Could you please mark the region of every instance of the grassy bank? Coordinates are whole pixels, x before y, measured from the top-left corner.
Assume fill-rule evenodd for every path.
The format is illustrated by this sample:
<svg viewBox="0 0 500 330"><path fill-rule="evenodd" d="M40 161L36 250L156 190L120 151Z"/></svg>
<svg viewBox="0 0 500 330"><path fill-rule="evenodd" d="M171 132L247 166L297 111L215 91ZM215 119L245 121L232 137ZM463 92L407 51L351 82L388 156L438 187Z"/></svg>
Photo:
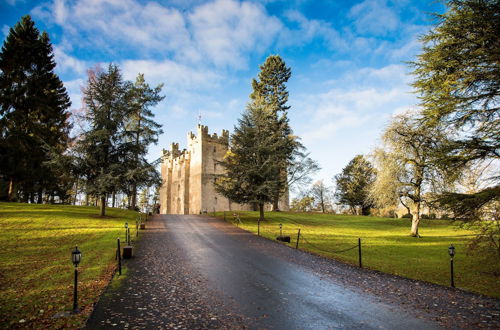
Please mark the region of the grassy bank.
<svg viewBox="0 0 500 330"><path fill-rule="evenodd" d="M358 238L362 238L362 259L364 267L388 273L444 285L450 285L450 263L448 253L448 246L453 243L456 248L455 265L455 285L460 288L500 298L500 280L495 274L500 273L500 264L498 258L482 253L467 254L467 244L471 238L472 231L459 228L448 220L423 220L420 227L421 238L409 237L410 219L395 219L375 217L300 213L270 212L265 215L267 220L261 223L261 235L274 240L279 234L279 224L283 223L283 234L291 236L291 246L295 247L298 229L301 228L301 237L298 248L358 266L358 251L357 247L345 252L333 252L347 249L357 245ZM239 212L242 223L238 226L257 234L257 224L258 212ZM227 221L235 222L231 212L226 212ZM221 218L225 215L220 211L217 216Z"/></svg>
<svg viewBox="0 0 500 330"><path fill-rule="evenodd" d="M115 267L116 237L124 238L124 222L134 223L131 234L135 234L136 212L114 209L107 209L107 217L103 218L98 217L98 209L93 207L40 205L13 203L0 203L0 328L57 328L66 327L76 328L82 326L88 315L92 306L108 282ZM53 318L56 313L72 309L73 279L73 266L70 260L71 250L77 245L82 252L82 261L79 267L79 303L82 313L68 317Z"/></svg>

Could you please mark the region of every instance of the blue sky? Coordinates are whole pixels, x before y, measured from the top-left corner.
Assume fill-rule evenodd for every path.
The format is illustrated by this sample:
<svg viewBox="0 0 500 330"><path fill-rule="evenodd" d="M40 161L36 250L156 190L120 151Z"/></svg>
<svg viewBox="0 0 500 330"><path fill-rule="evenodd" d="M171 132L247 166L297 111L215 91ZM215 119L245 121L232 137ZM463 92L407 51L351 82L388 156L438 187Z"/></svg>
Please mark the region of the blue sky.
<svg viewBox="0 0 500 330"><path fill-rule="evenodd" d="M149 2L136 0L106 0L46 1L0 0L0 26L4 37L23 14L31 14L39 29L48 32L54 47L58 73L68 90L75 110L81 106L80 88L85 84L87 69L98 64L105 67L109 62L118 63L126 79L134 80L138 73L143 73L150 84L164 83L165 100L154 109L157 121L161 123L165 132L160 138L159 145L150 147L150 160L159 157L162 148L167 148L171 142L179 142L185 148L187 131L195 131L200 113L202 123L209 126L211 132L232 129L244 109L251 91L251 79L257 76L260 65L269 54L279 54L293 70L289 85L290 124L322 169L317 178L325 179L327 183L357 154L368 154L378 143L379 136L392 115L414 108L417 100L409 84L412 80L405 62L413 60L420 51L419 36L428 31L432 23L429 12L443 12L443 5L432 0L412 1L366 0L362 1L266 0L259 1L217 0L213 1L179 0Z"/></svg>

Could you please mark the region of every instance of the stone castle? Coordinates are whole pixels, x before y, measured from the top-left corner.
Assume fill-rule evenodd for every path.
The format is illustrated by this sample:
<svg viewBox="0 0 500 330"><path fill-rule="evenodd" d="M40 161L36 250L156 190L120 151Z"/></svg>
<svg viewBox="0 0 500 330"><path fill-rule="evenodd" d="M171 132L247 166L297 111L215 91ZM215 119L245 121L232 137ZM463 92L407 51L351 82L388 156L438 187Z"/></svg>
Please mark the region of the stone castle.
<svg viewBox="0 0 500 330"><path fill-rule="evenodd" d="M196 135L190 131L187 136L187 149L179 150L179 143L172 143L169 150L163 150L161 169L162 183L160 190L160 214L197 214L216 211L254 210L254 205L233 203L223 196L216 192L214 184L217 177L225 173L224 168L216 162L221 161L228 150L229 134L228 130L223 130L221 136L215 134L208 134L208 126L198 125ZM288 194L284 194L279 206L281 210L288 210Z"/></svg>

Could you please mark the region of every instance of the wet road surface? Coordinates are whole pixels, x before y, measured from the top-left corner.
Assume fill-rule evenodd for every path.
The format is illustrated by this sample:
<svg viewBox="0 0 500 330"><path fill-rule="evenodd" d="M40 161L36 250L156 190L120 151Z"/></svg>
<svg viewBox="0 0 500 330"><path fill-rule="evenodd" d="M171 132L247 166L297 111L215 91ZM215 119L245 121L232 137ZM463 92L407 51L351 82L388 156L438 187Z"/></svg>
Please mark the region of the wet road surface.
<svg viewBox="0 0 500 330"><path fill-rule="evenodd" d="M189 263L206 279L206 283L214 292L218 292L225 305L236 313L243 315L251 328L293 329L357 328L364 329L376 328L397 329L430 329L438 327L436 323L411 315L397 304L392 305L379 302L377 297L346 286L307 267L281 257L275 253L267 253L269 248L286 248L253 235L211 218L188 215L168 215L161 218L165 223L168 233L168 237L185 255Z"/></svg>

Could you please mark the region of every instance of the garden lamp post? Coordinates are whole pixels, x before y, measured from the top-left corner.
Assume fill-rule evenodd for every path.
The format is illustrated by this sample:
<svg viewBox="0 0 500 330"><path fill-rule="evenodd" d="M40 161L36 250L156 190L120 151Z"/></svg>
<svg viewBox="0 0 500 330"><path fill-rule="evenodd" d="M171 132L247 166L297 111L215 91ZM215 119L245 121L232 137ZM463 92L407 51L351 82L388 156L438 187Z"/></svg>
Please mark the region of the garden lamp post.
<svg viewBox="0 0 500 330"><path fill-rule="evenodd" d="M74 271L74 294L73 309L73 313L79 313L78 306L77 288L78 278L78 272L77 268L82 256L81 251L79 251L77 245L72 252L71 260L75 268Z"/></svg>
<svg viewBox="0 0 500 330"><path fill-rule="evenodd" d="M126 222L125 225L125 242L128 242L128 222Z"/></svg>
<svg viewBox="0 0 500 330"><path fill-rule="evenodd" d="M448 252L450 256L450 269L451 283L451 287L455 287L454 278L454 264L453 264L455 252L455 248L452 243L448 248Z"/></svg>

